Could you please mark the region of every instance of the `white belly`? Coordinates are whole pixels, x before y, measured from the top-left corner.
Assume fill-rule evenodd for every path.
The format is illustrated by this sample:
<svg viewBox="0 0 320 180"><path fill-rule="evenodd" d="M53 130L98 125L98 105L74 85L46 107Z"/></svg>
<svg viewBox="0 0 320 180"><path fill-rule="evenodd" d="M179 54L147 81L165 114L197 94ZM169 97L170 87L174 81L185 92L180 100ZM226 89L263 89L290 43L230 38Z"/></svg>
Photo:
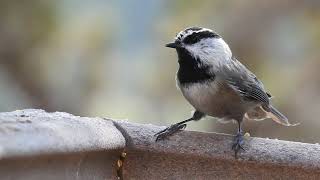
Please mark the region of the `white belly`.
<svg viewBox="0 0 320 180"><path fill-rule="evenodd" d="M194 108L200 111L205 113L210 114L210 109L214 103L213 98L219 90L219 85L215 80L214 82L202 83L197 83L187 86L179 86L181 90L181 91L184 96Z"/></svg>
<svg viewBox="0 0 320 180"><path fill-rule="evenodd" d="M195 83L188 86L179 86L183 95L195 109L204 113L211 116L221 118L237 119L241 118L246 111L249 106L241 100L240 96L231 88L227 85L220 79L216 78L213 82L203 83Z"/></svg>

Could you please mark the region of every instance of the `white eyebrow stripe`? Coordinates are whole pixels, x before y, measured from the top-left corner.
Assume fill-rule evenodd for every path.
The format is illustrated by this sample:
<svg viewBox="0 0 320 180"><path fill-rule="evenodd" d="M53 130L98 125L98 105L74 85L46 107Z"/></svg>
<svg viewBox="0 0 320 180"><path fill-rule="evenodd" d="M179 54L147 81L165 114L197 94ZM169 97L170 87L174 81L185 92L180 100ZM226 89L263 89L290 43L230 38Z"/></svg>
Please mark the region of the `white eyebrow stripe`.
<svg viewBox="0 0 320 180"><path fill-rule="evenodd" d="M191 28L193 27L189 27L184 30L179 32L175 38L175 40L182 40L186 37L194 33L197 33L206 31L213 32L211 29L204 28L200 27L198 27L202 29L198 30L186 30Z"/></svg>

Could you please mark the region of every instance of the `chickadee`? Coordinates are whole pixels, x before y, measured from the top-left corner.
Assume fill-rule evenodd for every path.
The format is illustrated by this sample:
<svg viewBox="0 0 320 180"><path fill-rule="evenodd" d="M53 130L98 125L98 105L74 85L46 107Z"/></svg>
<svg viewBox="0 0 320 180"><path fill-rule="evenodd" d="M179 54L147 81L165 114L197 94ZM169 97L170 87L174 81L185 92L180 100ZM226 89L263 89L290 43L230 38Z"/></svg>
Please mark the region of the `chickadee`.
<svg viewBox="0 0 320 180"><path fill-rule="evenodd" d="M195 109L193 116L186 120L177 123L155 134L157 141L173 134L185 128L188 121L197 121L207 115L225 120L235 120L238 124L238 131L232 148L235 152L235 156L237 156L238 151L243 148L243 133L241 125L244 118L255 119L272 118L272 120L283 125L287 126L291 125L286 117L273 107L270 102L271 96L265 89L261 81L233 56L228 44L222 38L222 37L212 30L206 28L196 27L192 27L179 32L175 38L174 42L166 44L166 47L177 49L179 68L176 76L177 84L183 95L187 100Z"/></svg>

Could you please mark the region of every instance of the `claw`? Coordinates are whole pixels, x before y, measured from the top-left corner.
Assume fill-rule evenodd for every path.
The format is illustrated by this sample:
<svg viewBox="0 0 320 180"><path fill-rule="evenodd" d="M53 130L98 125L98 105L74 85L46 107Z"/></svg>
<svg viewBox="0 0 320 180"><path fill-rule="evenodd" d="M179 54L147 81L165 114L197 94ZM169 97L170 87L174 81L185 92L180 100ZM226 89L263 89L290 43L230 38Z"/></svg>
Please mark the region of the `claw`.
<svg viewBox="0 0 320 180"><path fill-rule="evenodd" d="M165 130L160 131L154 135L156 137L156 141L158 141L164 139L169 136L172 135L177 132L186 128L187 125L185 124L175 124L171 125L171 126L164 129Z"/></svg>
<svg viewBox="0 0 320 180"><path fill-rule="evenodd" d="M246 151L245 150L243 147L244 144L243 135L240 131L235 137L235 140L233 145L232 146L232 151L233 149L235 153L235 157L237 160L237 155L240 150Z"/></svg>

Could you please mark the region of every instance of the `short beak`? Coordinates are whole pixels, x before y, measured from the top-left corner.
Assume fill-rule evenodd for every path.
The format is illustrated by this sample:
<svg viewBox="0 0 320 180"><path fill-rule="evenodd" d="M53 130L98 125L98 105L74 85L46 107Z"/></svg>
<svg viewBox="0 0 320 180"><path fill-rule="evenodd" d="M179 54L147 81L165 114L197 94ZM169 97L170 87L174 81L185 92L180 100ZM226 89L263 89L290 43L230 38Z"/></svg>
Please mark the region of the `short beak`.
<svg viewBox="0 0 320 180"><path fill-rule="evenodd" d="M171 43L169 43L164 46L171 48L176 48L181 47L179 43L173 42Z"/></svg>

